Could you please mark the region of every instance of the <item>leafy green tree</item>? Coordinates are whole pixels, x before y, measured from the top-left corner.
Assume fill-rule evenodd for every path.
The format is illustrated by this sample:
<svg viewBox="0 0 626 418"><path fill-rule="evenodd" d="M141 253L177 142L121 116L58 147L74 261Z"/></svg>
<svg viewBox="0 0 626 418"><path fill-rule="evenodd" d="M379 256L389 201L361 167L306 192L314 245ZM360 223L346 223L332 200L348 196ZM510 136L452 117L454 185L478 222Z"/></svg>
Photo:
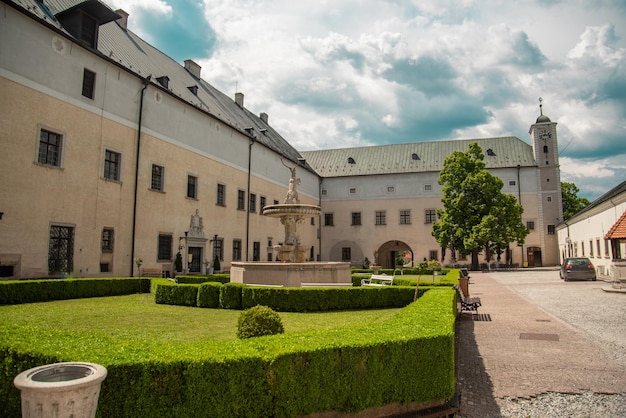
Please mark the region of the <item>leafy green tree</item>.
<svg viewBox="0 0 626 418"><path fill-rule="evenodd" d="M571 218L575 214L590 204L590 201L586 198L582 198L578 197L579 189L574 183L565 182L561 182L563 213L564 220Z"/></svg>
<svg viewBox="0 0 626 418"><path fill-rule="evenodd" d="M472 269L478 269L478 254L483 250L500 255L513 241L522 244L529 232L522 222L523 208L512 194L502 194L503 181L485 169L484 155L477 143L471 143L467 152L456 151L447 157L439 177L439 182L443 187L443 209L437 209L438 221L433 224L433 235L442 248L449 248L463 255L472 255Z"/></svg>

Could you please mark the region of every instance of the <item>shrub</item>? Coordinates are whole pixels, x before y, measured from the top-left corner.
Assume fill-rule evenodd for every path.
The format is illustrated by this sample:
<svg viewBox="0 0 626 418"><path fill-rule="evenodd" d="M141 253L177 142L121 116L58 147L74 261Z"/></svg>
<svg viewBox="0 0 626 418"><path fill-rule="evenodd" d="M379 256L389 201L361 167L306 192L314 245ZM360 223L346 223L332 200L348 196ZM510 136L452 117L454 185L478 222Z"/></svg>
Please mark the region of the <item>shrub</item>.
<svg viewBox="0 0 626 418"><path fill-rule="evenodd" d="M245 284L241 283L227 283L220 287L219 306L224 309L234 309L238 310L242 309L242 290Z"/></svg>
<svg viewBox="0 0 626 418"><path fill-rule="evenodd" d="M218 282L207 282L200 285L198 290L197 297L197 306L201 308L219 308L219 301L220 289L222 284Z"/></svg>
<svg viewBox="0 0 626 418"><path fill-rule="evenodd" d="M259 336L280 334L284 333L284 328L280 316L270 308L262 305L258 305L247 310L243 311L239 317L238 322L237 337L240 339L250 338Z"/></svg>
<svg viewBox="0 0 626 418"><path fill-rule="evenodd" d="M198 285L179 285L168 283L169 284L162 283L164 284L157 284L155 294L155 303L160 304L165 304L185 306L197 306L197 301Z"/></svg>

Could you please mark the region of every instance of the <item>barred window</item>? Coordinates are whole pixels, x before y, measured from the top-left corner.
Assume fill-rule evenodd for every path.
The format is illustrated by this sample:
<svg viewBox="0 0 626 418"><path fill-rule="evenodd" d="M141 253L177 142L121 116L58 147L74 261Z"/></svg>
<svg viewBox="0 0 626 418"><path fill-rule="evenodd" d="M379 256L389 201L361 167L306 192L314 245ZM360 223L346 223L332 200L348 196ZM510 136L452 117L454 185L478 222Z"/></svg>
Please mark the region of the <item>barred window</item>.
<svg viewBox="0 0 626 418"><path fill-rule="evenodd" d="M431 224L435 222L436 222L436 210L432 209L426 209L425 212L425 224Z"/></svg>
<svg viewBox="0 0 626 418"><path fill-rule="evenodd" d="M104 252L108 253L113 252L114 246L114 232L113 228L104 228L102 231L101 244L101 248L102 252Z"/></svg>
<svg viewBox="0 0 626 418"><path fill-rule="evenodd" d="M198 185L198 179L196 176L188 175L187 190L187 197L193 199L197 199Z"/></svg>
<svg viewBox="0 0 626 418"><path fill-rule="evenodd" d="M357 225L361 225L361 212L352 212L351 217L352 215L352 221L351 225L355 226Z"/></svg>
<svg viewBox="0 0 626 418"><path fill-rule="evenodd" d="M533 221L527 221L526 223L528 231L529 230L534 230L535 228L535 222Z"/></svg>
<svg viewBox="0 0 626 418"><path fill-rule="evenodd" d="M256 194L252 194L252 192L249 197L249 211L253 213L256 212Z"/></svg>
<svg viewBox="0 0 626 418"><path fill-rule="evenodd" d="M233 260L236 261L240 261L242 258L242 241L238 239L234 240L233 241Z"/></svg>
<svg viewBox="0 0 626 418"><path fill-rule="evenodd" d="M555 225L548 225L547 227L547 231L548 235L554 235L555 233Z"/></svg>
<svg viewBox="0 0 626 418"><path fill-rule="evenodd" d="M327 226L333 226L334 224L334 218L333 213L325 213L324 216L324 225Z"/></svg>
<svg viewBox="0 0 626 418"><path fill-rule="evenodd" d="M164 167L154 164L152 166L151 189L151 190L160 191L164 191Z"/></svg>
<svg viewBox="0 0 626 418"><path fill-rule="evenodd" d="M351 261L351 248L349 247L342 247L342 261L347 262Z"/></svg>
<svg viewBox="0 0 626 418"><path fill-rule="evenodd" d="M375 214L375 225L386 225L386 211L376 211Z"/></svg>
<svg viewBox="0 0 626 418"><path fill-rule="evenodd" d="M260 204L259 211L261 214L266 205L266 198L265 196L261 196L260 199Z"/></svg>
<svg viewBox="0 0 626 418"><path fill-rule="evenodd" d="M172 235L168 234L159 234L158 239L158 254L157 256L159 260L172 260Z"/></svg>

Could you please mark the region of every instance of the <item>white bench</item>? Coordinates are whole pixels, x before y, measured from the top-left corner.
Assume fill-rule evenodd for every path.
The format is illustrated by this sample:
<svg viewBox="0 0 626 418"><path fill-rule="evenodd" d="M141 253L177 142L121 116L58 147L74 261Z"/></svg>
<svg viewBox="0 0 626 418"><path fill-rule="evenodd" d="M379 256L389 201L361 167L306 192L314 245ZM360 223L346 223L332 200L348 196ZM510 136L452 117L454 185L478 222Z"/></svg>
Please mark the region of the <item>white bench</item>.
<svg viewBox="0 0 626 418"><path fill-rule="evenodd" d="M353 285L351 282L349 283L301 283L301 287L352 287Z"/></svg>
<svg viewBox="0 0 626 418"><path fill-rule="evenodd" d="M389 286L393 284L394 277L383 274L381 275L375 275L373 274L370 278L362 279L360 284L363 286Z"/></svg>

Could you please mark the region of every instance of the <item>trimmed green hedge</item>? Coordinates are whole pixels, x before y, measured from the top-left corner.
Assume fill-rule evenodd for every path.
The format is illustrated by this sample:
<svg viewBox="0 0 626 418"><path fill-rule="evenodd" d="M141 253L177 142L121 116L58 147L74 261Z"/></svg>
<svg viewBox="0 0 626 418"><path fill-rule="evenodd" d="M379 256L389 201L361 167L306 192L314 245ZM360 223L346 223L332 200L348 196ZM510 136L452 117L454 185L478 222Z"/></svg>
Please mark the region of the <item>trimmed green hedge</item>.
<svg viewBox="0 0 626 418"><path fill-rule="evenodd" d="M218 282L208 282L200 285L198 289L197 298L197 306L201 308L219 308L220 292L221 287L222 289L222 284Z"/></svg>
<svg viewBox="0 0 626 418"><path fill-rule="evenodd" d="M199 286L188 284L175 284L171 282L167 284L163 283L156 285L155 298L155 302L158 304L164 304L188 306L197 306L198 292Z"/></svg>
<svg viewBox="0 0 626 418"><path fill-rule="evenodd" d="M456 292L449 288L436 288L428 291L418 302L410 304L389 321L348 328L293 333L239 340L201 344L156 344L150 341L134 342L97 333L69 333L27 325L21 326L7 324L0 328L0 416L19 416L19 391L12 386L12 379L23 370L43 364L76 360L93 362L107 367L108 375L102 386L98 410L99 417L137 417L156 416L179 417L199 416L226 417L293 417L329 411L349 413L396 403L443 402L453 397L455 384L454 371L454 326L456 315Z"/></svg>
<svg viewBox="0 0 626 418"><path fill-rule="evenodd" d="M203 275L181 276L176 276L175 281L182 284L199 284L207 282L211 282L228 283L230 280L230 274L213 274L211 275Z"/></svg>
<svg viewBox="0 0 626 418"><path fill-rule="evenodd" d="M144 278L81 278L79 279L56 279L34 280L18 280L0 281L0 305L5 305L40 302L59 300L123 295L137 293L150 293L150 279Z"/></svg>

